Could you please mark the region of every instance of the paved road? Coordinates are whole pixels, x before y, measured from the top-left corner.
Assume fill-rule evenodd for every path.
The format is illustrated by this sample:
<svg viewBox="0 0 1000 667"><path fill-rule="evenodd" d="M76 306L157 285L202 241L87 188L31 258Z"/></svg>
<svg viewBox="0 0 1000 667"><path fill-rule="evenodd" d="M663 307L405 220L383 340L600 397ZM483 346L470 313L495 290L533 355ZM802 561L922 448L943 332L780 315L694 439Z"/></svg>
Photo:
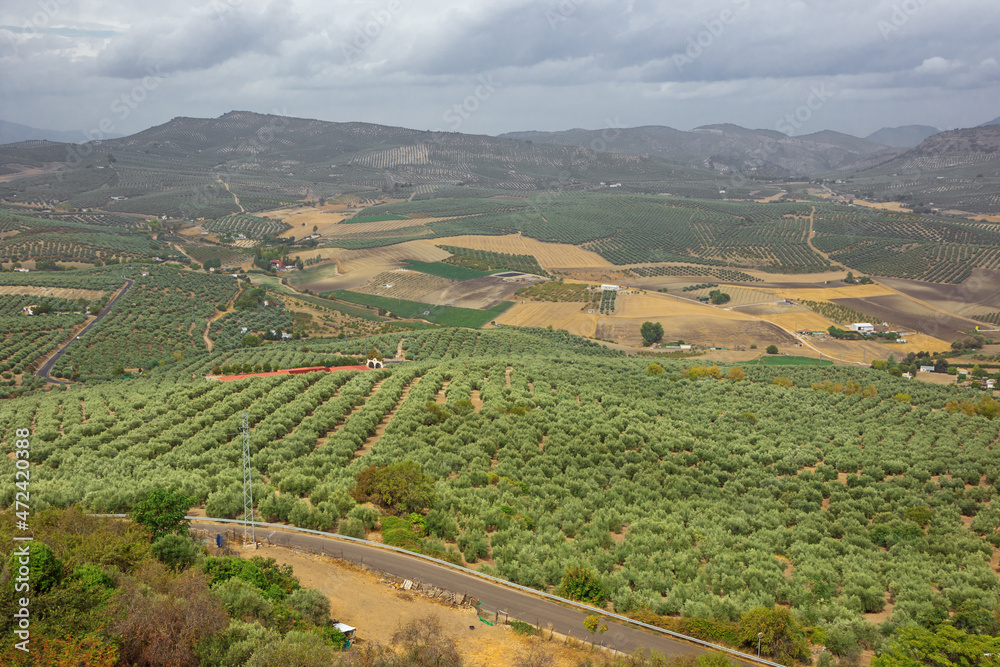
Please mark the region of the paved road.
<svg viewBox="0 0 1000 667"><path fill-rule="evenodd" d="M76 339L76 337L81 336L108 315L112 308L119 299L126 294L135 281L126 278L125 286L117 295L110 300L96 317L91 321L74 337L67 342L36 372L36 376L40 377L51 383L62 384L69 384L68 381L54 379L49 375L55 364L68 348Z"/></svg>
<svg viewBox="0 0 1000 667"><path fill-rule="evenodd" d="M277 530L270 538L270 543L318 552L370 566L385 572L455 592L470 595L481 601L484 617L489 618L500 608L512 617L545 628L550 625L555 632L581 639L592 638L582 624L588 613L568 607L449 568L402 554L370 546L307 534ZM698 646L638 628L607 621L608 631L593 638L597 644L625 652L631 652L638 648L652 649L666 655L698 655L706 650ZM211 523L203 520L192 520L191 526L212 533L223 533L231 529L240 530L239 525ZM258 538L269 533L271 528L257 528ZM739 665L751 667L751 663L738 661Z"/></svg>

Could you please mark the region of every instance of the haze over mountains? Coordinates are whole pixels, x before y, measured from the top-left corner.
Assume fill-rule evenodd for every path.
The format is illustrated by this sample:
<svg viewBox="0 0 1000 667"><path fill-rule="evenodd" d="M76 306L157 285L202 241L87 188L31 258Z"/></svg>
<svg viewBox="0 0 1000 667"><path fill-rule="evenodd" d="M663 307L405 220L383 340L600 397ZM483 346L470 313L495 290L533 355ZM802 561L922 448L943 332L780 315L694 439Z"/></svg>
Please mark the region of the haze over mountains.
<svg viewBox="0 0 1000 667"><path fill-rule="evenodd" d="M62 131L36 128L16 123L0 120L0 144L7 144L30 140L42 140L77 143L83 140L85 135L80 131Z"/></svg>
<svg viewBox="0 0 1000 667"><path fill-rule="evenodd" d="M0 196L11 201L67 201L74 205L145 214L193 214L184 201L209 198L211 214L223 214L236 205L245 210L263 210L278 202L366 192L425 197L459 186L525 192L554 189L606 187L617 182L629 191L711 198L747 198L766 181L801 177L848 181L856 177L873 196L892 198L904 195L925 202L922 192L947 191L927 199L976 212L993 210L994 160L1000 160L1000 126L993 125L933 134L929 126L890 127L873 134L885 143L829 130L798 136L725 124L706 125L687 132L661 126L553 132L520 132L494 136L418 130L359 122L343 123L234 111L215 118L178 118L127 137L100 140L81 147L43 142L23 142L0 147L0 176L65 161L73 174L52 173L21 177L0 185ZM898 175L912 172L917 176L903 181ZM225 182L232 190L215 192ZM927 156L947 156L928 163Z"/></svg>

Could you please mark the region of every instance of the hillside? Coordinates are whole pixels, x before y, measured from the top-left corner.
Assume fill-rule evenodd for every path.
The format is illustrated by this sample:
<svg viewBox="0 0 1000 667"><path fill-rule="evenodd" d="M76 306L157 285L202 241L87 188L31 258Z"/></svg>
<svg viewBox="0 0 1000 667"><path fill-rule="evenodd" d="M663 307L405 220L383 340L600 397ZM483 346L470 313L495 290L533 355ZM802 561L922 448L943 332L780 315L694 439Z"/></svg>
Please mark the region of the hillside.
<svg viewBox="0 0 1000 667"><path fill-rule="evenodd" d="M0 120L0 145L33 140L46 140L54 142L77 142L85 136L81 131L61 131L36 128L12 122Z"/></svg>
<svg viewBox="0 0 1000 667"><path fill-rule="evenodd" d="M913 148L882 164L849 173L853 184L850 191L861 197L917 203L942 209L955 209L975 213L996 214L1000 209L1000 138L1000 125L987 125L979 127L940 132L929 137Z"/></svg>
<svg viewBox="0 0 1000 667"><path fill-rule="evenodd" d="M611 179L643 191L663 191L668 183L687 183L690 193L717 196L717 186L709 173L652 158L477 135L427 132L362 123L335 123L234 111L215 119L179 118L128 137L93 142L83 147L21 144L0 148L0 163L47 162L54 154L68 165L55 174L31 176L0 184L0 197L10 202L49 205L63 203L72 207L100 207L112 211L183 217L216 217L228 214L255 212L302 200L330 197L347 193L362 199L387 195L406 197L457 188L525 192L554 188L583 189Z"/></svg>
<svg viewBox="0 0 1000 667"><path fill-rule="evenodd" d="M153 368L144 378L89 384L10 400L0 419L5 451L12 452L15 427L31 422L32 501L40 506L78 504L93 512L124 512L156 485L176 485L214 516L236 517L242 509L241 481L231 473L238 458L241 412L248 412L260 517L360 536L380 525L384 542L446 558L540 590L558 585L569 567L582 563L600 583L597 601L618 611L700 618L736 643L732 623L756 608L787 604L796 614L817 613L810 624L827 632L827 647L839 655L880 646L902 624L936 627L938 615L956 609L993 610L1000 587L991 563L997 543L996 510L989 505L999 473L988 446L997 439L1000 421L964 412L959 400L985 412L993 405L972 391L923 384L870 369L742 364L711 368L662 359L663 374L648 373L649 360L623 357L564 333L506 328L490 331L454 329L344 341L310 340L308 354L271 346L197 355ZM318 372L209 383L201 377L212 364L354 353L372 346L412 351L416 361L377 371ZM366 496L380 475L398 474L414 487L403 495ZM802 657L802 645L766 647L788 658ZM0 471L13 477L15 460L0 456ZM0 502L11 505L14 491L6 490Z"/></svg>
<svg viewBox="0 0 1000 667"><path fill-rule="evenodd" d="M895 148L911 148L916 146L924 140L940 131L934 127L922 125L909 125L892 128L885 127L869 135L864 139Z"/></svg>
<svg viewBox="0 0 1000 667"><path fill-rule="evenodd" d="M501 136L562 145L580 146L607 145L609 151L652 156L725 173L752 171L775 176L816 175L847 167L874 154L885 151L886 146L840 133L828 131L794 137L772 130L752 130L729 124L701 126L688 132L660 126L596 130L573 130L547 133L537 132L509 133Z"/></svg>

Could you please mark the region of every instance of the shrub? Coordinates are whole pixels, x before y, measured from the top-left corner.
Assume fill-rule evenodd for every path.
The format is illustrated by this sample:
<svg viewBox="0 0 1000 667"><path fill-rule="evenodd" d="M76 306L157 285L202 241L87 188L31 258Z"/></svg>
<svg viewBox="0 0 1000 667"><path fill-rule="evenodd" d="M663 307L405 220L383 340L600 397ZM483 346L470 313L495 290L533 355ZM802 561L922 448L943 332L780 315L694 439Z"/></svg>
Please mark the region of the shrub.
<svg viewBox="0 0 1000 667"><path fill-rule="evenodd" d="M293 592L286 598L285 603L289 608L300 613L305 620L317 626L325 625L330 619L330 601L322 591L314 588L302 588Z"/></svg>
<svg viewBox="0 0 1000 667"><path fill-rule="evenodd" d="M571 567L566 570L556 593L567 598L591 603L598 606L604 605L608 598L608 593L601 579L588 568L582 567Z"/></svg>
<svg viewBox="0 0 1000 667"><path fill-rule="evenodd" d="M167 533L155 540L151 546L151 553L162 562L176 571L183 570L197 562L198 557L202 552L202 546L190 536Z"/></svg>
<svg viewBox="0 0 1000 667"><path fill-rule="evenodd" d="M779 349L776 345L772 344L767 347L765 351L768 354L774 355L779 353Z"/></svg>

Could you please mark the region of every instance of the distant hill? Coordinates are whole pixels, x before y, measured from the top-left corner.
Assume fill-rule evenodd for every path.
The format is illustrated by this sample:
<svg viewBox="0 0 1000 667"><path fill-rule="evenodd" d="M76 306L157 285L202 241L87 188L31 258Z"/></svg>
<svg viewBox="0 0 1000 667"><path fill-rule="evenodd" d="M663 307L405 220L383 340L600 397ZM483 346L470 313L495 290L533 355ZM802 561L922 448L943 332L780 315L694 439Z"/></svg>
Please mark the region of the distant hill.
<svg viewBox="0 0 1000 667"><path fill-rule="evenodd" d="M85 140L82 131L63 131L40 129L11 122L0 120L0 144L7 144L31 140L45 140L57 142L66 142L77 143Z"/></svg>
<svg viewBox="0 0 1000 667"><path fill-rule="evenodd" d="M55 144L74 165L72 179L55 174L28 177L0 185L0 197L14 202L55 200L75 206L103 208L117 212L202 217L261 211L298 201L353 193L362 199L385 197L427 197L459 187L468 197L480 189L480 196L554 189L584 189L615 181L628 190L659 193L680 181L689 185L670 190L692 196L720 197L716 174L660 159L576 146L449 132L434 132L356 122L343 123L234 111L215 118L178 118L127 137L93 142L79 149ZM29 143L0 147L0 174L4 164L36 166L43 162L40 147Z"/></svg>
<svg viewBox="0 0 1000 667"><path fill-rule="evenodd" d="M842 190L866 198L903 201L946 209L995 214L1000 208L1000 176L1000 125L985 126L941 132L928 137L915 147L888 161L868 169L860 169L844 176L845 184Z"/></svg>
<svg viewBox="0 0 1000 667"><path fill-rule="evenodd" d="M913 148L929 137L940 132L937 128L924 125L907 125L893 128L885 127L867 136L866 140L896 148Z"/></svg>
<svg viewBox="0 0 1000 667"><path fill-rule="evenodd" d="M719 172L752 172L777 176L816 175L855 165L887 150L885 145L832 131L792 137L773 130L749 129L731 124L704 125L687 132L663 126L648 126L624 129L586 130L571 130L560 132L516 132L500 136L563 145L597 147L614 152L647 155ZM883 154L879 161L891 159L896 153Z"/></svg>
<svg viewBox="0 0 1000 667"><path fill-rule="evenodd" d="M955 130L938 133L924 140L917 146L900 157L901 160L910 159L916 157L950 155L955 156L967 155L971 161L974 154L1000 154L1000 123L985 125L973 128Z"/></svg>
<svg viewBox="0 0 1000 667"><path fill-rule="evenodd" d="M981 127L993 125L1000 125L1000 117L997 117L997 118L982 124L978 127Z"/></svg>

